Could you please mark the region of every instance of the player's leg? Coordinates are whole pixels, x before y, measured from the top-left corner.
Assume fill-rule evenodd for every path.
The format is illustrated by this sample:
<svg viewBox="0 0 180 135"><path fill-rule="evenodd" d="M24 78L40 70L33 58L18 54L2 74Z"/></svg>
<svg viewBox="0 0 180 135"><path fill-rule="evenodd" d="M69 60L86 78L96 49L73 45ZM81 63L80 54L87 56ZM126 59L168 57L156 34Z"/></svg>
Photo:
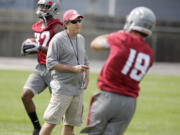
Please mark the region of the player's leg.
<svg viewBox="0 0 180 135"><path fill-rule="evenodd" d="M46 87L47 85L41 75L38 71L36 71L32 73L27 80L24 86L24 87L21 98L24 105L26 111L28 115L31 120L34 127L34 130L33 135L35 135L39 133L41 127L40 125L36 111L36 109L35 104L34 104L32 99L34 96L35 95L42 92Z"/></svg>
<svg viewBox="0 0 180 135"><path fill-rule="evenodd" d="M108 118L107 116L106 118L106 110L108 110L108 108L106 107L108 100L106 96L101 92L100 92L96 94L91 98L91 100L89 108L87 124L87 127L86 127L79 132L82 133L88 133L88 135L101 135L105 128L108 121L107 122Z"/></svg>
<svg viewBox="0 0 180 135"><path fill-rule="evenodd" d="M27 89L23 89L22 96L22 100L24 104L25 109L27 112L28 113L34 112L35 110L35 106L32 100L32 99L34 96L34 94L31 90Z"/></svg>
<svg viewBox="0 0 180 135"><path fill-rule="evenodd" d="M114 93L103 91L102 90L99 94L94 96L94 98L92 98L92 104L91 102L88 118L88 126L82 130L81 129L81 133L88 133L88 135L122 135L125 130L127 127L133 115L135 110L136 100L137 99L125 96L122 96Z"/></svg>
<svg viewBox="0 0 180 135"><path fill-rule="evenodd" d="M102 134L103 135L123 135L127 128L134 114L136 106L136 99L134 98L125 96L112 93L106 93L109 94L109 99L110 97L111 101L108 107L110 111L109 110L109 115L107 112L107 116L109 116L107 125Z"/></svg>
<svg viewBox="0 0 180 135"><path fill-rule="evenodd" d="M32 134L36 135L40 130L41 126L39 122L39 120L37 116L35 106L32 99L34 97L34 93L30 90L28 89L24 89L22 95L22 100L26 111L32 123L34 128L34 133Z"/></svg>
<svg viewBox="0 0 180 135"><path fill-rule="evenodd" d="M117 121L116 119L112 119L107 125L105 129L102 134L103 135L123 135L128 126L130 121L126 122L128 121L124 122L126 121Z"/></svg>

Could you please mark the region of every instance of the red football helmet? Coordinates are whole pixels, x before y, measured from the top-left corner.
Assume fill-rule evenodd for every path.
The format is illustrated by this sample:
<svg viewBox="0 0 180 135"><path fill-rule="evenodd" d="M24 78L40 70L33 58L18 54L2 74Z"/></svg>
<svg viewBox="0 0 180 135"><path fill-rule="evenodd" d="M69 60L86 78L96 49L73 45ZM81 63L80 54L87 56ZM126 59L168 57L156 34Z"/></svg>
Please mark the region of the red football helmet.
<svg viewBox="0 0 180 135"><path fill-rule="evenodd" d="M60 4L59 0L39 0L37 4L38 6L36 13L37 14L39 18L44 18L48 16L53 16L59 12L60 8ZM40 9L42 8L45 8L46 10L46 12L44 12Z"/></svg>

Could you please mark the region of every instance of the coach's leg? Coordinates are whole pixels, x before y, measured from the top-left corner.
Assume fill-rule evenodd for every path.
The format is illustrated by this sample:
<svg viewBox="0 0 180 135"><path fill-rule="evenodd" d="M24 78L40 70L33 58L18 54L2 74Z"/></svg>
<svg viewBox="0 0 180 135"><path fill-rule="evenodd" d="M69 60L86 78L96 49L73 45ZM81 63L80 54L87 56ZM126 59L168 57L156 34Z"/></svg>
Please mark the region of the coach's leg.
<svg viewBox="0 0 180 135"><path fill-rule="evenodd" d="M52 124L45 122L40 131L39 135L50 135L53 129L56 125L54 124Z"/></svg>
<svg viewBox="0 0 180 135"><path fill-rule="evenodd" d="M39 131L41 127L37 116L35 106L32 99L34 96L34 95L32 91L28 89L24 89L21 97L23 103L26 111L28 115L31 120L32 123L34 127L34 130L35 128L37 133Z"/></svg>
<svg viewBox="0 0 180 135"><path fill-rule="evenodd" d="M74 127L69 125L64 125L61 132L61 135L73 135L73 131Z"/></svg>

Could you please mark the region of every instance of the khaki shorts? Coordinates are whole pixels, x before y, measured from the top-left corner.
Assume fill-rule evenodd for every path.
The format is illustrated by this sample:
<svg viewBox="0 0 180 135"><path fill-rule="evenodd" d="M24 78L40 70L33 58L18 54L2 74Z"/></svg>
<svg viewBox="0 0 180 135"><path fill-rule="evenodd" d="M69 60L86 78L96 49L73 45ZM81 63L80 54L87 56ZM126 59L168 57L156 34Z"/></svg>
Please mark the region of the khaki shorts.
<svg viewBox="0 0 180 135"><path fill-rule="evenodd" d="M61 119L63 119L64 123L64 125L79 126L81 126L82 122L83 112L83 91L80 95L74 96L70 96L54 93L52 93L52 96L49 104L44 114L44 119L47 123L54 124L59 124Z"/></svg>

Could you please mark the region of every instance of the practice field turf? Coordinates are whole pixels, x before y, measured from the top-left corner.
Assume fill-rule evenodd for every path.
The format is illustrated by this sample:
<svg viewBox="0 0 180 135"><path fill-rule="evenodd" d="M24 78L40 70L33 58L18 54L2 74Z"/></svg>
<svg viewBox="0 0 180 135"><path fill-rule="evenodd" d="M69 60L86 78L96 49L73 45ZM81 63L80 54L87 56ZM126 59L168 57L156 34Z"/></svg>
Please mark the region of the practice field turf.
<svg viewBox="0 0 180 135"><path fill-rule="evenodd" d="M147 75L143 80L141 84L141 91L137 102L137 106L135 115L130 125L125 134L126 135L180 135L180 76L164 75ZM22 88L24 84L26 79L31 71L6 70L0 70L0 135L31 135L33 129L29 119L27 116L21 101L21 96ZM75 134L78 135L81 128L84 127L86 123L87 113L90 98L94 92L97 92L98 90L96 86L97 74L91 73L90 76L90 83L88 88L85 92L84 111L84 121L83 126L79 128L75 128ZM38 115L42 124L44 122L42 118L44 111L48 104L50 97L48 90L39 95L35 96L34 101L36 105ZM52 134L55 135L60 135L60 126L58 125L54 130Z"/></svg>

